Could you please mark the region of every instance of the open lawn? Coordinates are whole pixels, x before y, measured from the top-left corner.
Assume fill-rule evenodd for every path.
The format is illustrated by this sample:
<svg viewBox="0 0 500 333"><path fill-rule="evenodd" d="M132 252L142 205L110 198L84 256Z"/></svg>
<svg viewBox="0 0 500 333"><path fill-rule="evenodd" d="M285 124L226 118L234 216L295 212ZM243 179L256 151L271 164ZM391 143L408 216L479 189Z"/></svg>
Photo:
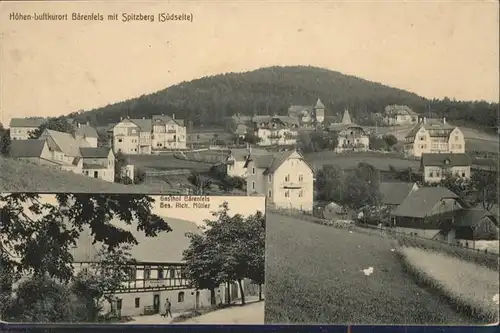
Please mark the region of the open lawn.
<svg viewBox="0 0 500 333"><path fill-rule="evenodd" d="M136 165L138 167L145 169L165 170L182 169L189 169L195 172L205 172L209 170L211 165L206 163L202 163L175 158L173 154L167 154L163 155L131 155L127 156L129 163Z"/></svg>
<svg viewBox="0 0 500 333"><path fill-rule="evenodd" d="M342 230L268 212L267 217L266 246L267 250L266 273L266 324L280 323L301 324L357 324L478 324L477 320L458 313L441 297L417 285L405 270L395 252L391 251L396 246L395 241L354 231ZM373 273L367 276L362 270L373 266Z"/></svg>
<svg viewBox="0 0 500 333"><path fill-rule="evenodd" d="M426 283L434 289L438 290L449 299L449 301L464 309L484 318L491 323L498 322L499 317L498 312L498 294L499 288L498 271L489 269L445 254L412 247L403 247L399 251L405 264L413 273L416 279L421 283Z"/></svg>
<svg viewBox="0 0 500 333"><path fill-rule="evenodd" d="M397 156L396 154L390 153L363 152L350 154L339 154L329 151L309 154L305 156L306 160L312 164L315 169L321 168L322 165L329 164L337 165L343 169L351 169L356 167L359 162L363 162L371 164L380 170L389 170L389 165L393 166L397 169L406 169L410 166L415 171L419 169L421 161L405 159L401 156Z"/></svg>
<svg viewBox="0 0 500 333"><path fill-rule="evenodd" d="M55 170L47 167L33 165L29 163L8 158L0 157L0 164L1 168L0 177L0 191L5 192L18 192L22 191L41 192L92 192L115 193L144 193L161 192L165 190L162 184L152 185L125 185L107 182L66 171Z"/></svg>

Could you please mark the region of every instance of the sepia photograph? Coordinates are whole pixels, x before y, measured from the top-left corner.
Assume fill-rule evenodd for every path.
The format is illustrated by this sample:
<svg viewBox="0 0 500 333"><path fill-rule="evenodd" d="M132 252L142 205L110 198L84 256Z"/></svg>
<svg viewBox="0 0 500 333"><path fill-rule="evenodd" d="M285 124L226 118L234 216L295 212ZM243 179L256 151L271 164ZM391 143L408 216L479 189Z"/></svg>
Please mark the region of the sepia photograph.
<svg viewBox="0 0 500 333"><path fill-rule="evenodd" d="M264 324L265 197L176 196L114 194L55 194L5 193L0 196L1 218L1 320L9 322L50 323L179 324Z"/></svg>
<svg viewBox="0 0 500 333"><path fill-rule="evenodd" d="M0 3L0 72L0 171L2 259L0 320L12 322L106 322L130 324L210 323L221 324L455 325L487 325L499 322L499 139L499 4L495 1L253 1L198 1L101 2L8 1Z"/></svg>

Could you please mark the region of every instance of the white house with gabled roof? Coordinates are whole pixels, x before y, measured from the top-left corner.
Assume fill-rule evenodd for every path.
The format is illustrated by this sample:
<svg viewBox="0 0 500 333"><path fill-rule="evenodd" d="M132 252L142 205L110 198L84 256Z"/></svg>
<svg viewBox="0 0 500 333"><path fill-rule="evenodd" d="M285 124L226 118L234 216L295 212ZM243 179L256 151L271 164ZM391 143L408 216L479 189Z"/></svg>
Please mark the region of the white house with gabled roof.
<svg viewBox="0 0 500 333"><path fill-rule="evenodd" d="M254 155L250 155L246 162L247 174L247 195L265 195L267 198L267 202L278 208L291 209L296 209L311 212L313 208L314 180L312 167L307 163L302 155L297 150L291 150L274 153L276 154Z"/></svg>

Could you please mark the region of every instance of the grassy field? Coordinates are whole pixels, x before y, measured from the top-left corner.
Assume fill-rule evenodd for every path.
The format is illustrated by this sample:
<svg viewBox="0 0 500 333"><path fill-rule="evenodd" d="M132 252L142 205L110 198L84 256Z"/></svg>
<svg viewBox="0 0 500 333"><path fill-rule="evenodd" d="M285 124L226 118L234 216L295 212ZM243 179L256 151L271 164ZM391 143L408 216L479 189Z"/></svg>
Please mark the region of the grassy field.
<svg viewBox="0 0 500 333"><path fill-rule="evenodd" d="M111 183L77 174L71 172L55 170L46 167L42 167L8 158L0 157L1 172L0 173L0 191L5 192L18 192L22 191L33 192L92 192L115 193L149 193L161 192L166 189L163 184L137 185L128 186L115 183Z"/></svg>
<svg viewBox="0 0 500 333"><path fill-rule="evenodd" d="M445 302L445 298L434 294L430 291L417 285L403 267L395 252L391 251L396 245L395 241L354 231L341 230L267 212L267 221L266 302L266 324L280 323L301 324L343 324L347 323L378 324L472 324L480 322L459 313ZM373 267L373 274L366 276L361 270Z"/></svg>
<svg viewBox="0 0 500 333"><path fill-rule="evenodd" d="M499 289L498 272L445 254L411 247L403 247L399 251L404 264L419 282L428 285L442 293L450 302L468 312L472 315L483 318L486 322L493 323L498 322L499 317L498 312L498 303L495 303L494 296L498 294Z"/></svg>
<svg viewBox="0 0 500 333"><path fill-rule="evenodd" d="M328 164L332 164L337 165L343 169L351 169L356 167L359 162L363 162L371 164L380 170L389 170L389 165L393 166L397 169L405 169L410 167L416 172L420 166L420 161L414 160L409 160L395 154L391 153L384 154L380 153L370 152L351 154L339 154L329 151L309 154L305 156L306 160L312 164L314 168L319 168L323 165Z"/></svg>
<svg viewBox="0 0 500 333"><path fill-rule="evenodd" d="M163 155L132 155L128 156L129 163L133 164L141 168L146 169L166 170L181 169L189 169L195 172L207 172L210 168L210 164L178 159L179 158L175 158L173 154L167 154Z"/></svg>

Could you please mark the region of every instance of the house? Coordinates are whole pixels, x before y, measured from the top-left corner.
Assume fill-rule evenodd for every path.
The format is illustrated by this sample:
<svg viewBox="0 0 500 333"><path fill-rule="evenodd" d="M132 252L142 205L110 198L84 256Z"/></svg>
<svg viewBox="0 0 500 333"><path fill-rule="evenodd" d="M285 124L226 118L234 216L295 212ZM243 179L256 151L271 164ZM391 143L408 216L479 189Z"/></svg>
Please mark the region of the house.
<svg viewBox="0 0 500 333"><path fill-rule="evenodd" d="M152 116L152 124L153 128L151 140L151 144L152 150L167 150L186 149L186 141L187 137L186 132L186 127L184 124L184 120L176 119L174 114L172 117L163 114L161 115Z"/></svg>
<svg viewBox="0 0 500 333"><path fill-rule="evenodd" d="M470 156L466 154L441 153L435 154L424 153L421 157L421 171L423 175L423 179L424 183L439 183L448 176L453 176L459 178L470 179L472 160Z"/></svg>
<svg viewBox="0 0 500 333"><path fill-rule="evenodd" d="M391 223L395 231L419 236L431 239L438 239L442 234L442 230L448 229L453 223L453 218L457 211L463 209L466 205L456 194L445 188L441 187L422 187L408 195L399 206L394 209L391 213Z"/></svg>
<svg viewBox="0 0 500 333"><path fill-rule="evenodd" d="M389 105L385 107L383 117L383 121L386 125L391 126L403 125L416 124L418 121L418 114L412 110L412 109L405 105Z"/></svg>
<svg viewBox="0 0 500 333"><path fill-rule="evenodd" d="M252 155L256 156L257 155L269 154L268 150L260 149L252 149L249 147L245 149L232 149L229 153L225 162L226 164L226 174L231 177L238 177L247 178L247 169L245 166L247 159Z"/></svg>
<svg viewBox="0 0 500 333"><path fill-rule="evenodd" d="M300 105L291 105L288 110L288 116L293 118L297 120L301 127L311 127L315 124L324 122L325 114L325 107L319 98L318 99L315 105L310 105L306 106Z"/></svg>
<svg viewBox="0 0 500 333"><path fill-rule="evenodd" d="M235 133L239 139L244 139L248 131L248 126L245 124L237 124L235 129Z"/></svg>
<svg viewBox="0 0 500 333"><path fill-rule="evenodd" d="M255 116L252 120L255 134L260 140L258 143L259 146L288 146L295 145L298 132L299 123L294 118L286 116Z"/></svg>
<svg viewBox="0 0 500 333"><path fill-rule="evenodd" d="M98 145L98 134L96 130L92 127L90 126L88 122L86 124L82 124L78 123L74 133L75 138L79 139L83 139L87 141L89 143L90 147L92 147L96 148Z"/></svg>
<svg viewBox="0 0 500 333"><path fill-rule="evenodd" d="M380 182L379 186L379 190L381 194L382 198L382 204L388 207L392 210L396 208L412 193L419 189L418 183L406 182Z"/></svg>
<svg viewBox="0 0 500 333"><path fill-rule="evenodd" d="M80 148L85 147L90 147L90 144L84 139L80 138L78 139L67 133L46 129L37 140L46 141L52 156L51 160L60 164L61 170L70 171L81 174L82 172L83 163L82 156L80 152Z"/></svg>
<svg viewBox="0 0 500 333"><path fill-rule="evenodd" d="M182 252L189 247L190 241L186 233L200 234L200 230L195 222L167 217L163 217L171 228L173 232L161 232L155 237L147 237L143 231L137 229L136 223L126 224L117 219L111 220L112 224L132 233L139 244L131 246L130 252L131 256L136 262L130 265L130 277L128 281L123 281L121 290L115 291L115 300L110 303L105 302L103 313L111 312L123 316L135 316L147 314L163 313L165 309L165 299L169 299L171 303L171 309L173 313L210 307L210 290L197 290L189 286L189 282L185 273L185 264L182 257ZM93 238L86 227L78 239L77 244L72 250L75 274L87 268L90 264L99 262L98 252L101 247L97 244L92 243ZM215 289L216 303L221 303L229 295L224 284ZM233 284L230 295L232 300L237 299L240 294L239 289ZM244 290L248 287L244 281Z"/></svg>
<svg viewBox="0 0 500 333"><path fill-rule="evenodd" d="M364 130L362 126L352 123L349 112L346 108L341 123L334 123L329 126L329 131L337 132L338 138L338 143L335 149L336 152L353 151L367 151L369 148L369 134Z"/></svg>
<svg viewBox="0 0 500 333"><path fill-rule="evenodd" d="M45 123L46 119L42 118L35 117L31 118L12 118L9 125L10 133L10 140L25 140L30 139L30 134L37 129L43 124Z"/></svg>
<svg viewBox="0 0 500 333"><path fill-rule="evenodd" d="M111 182L115 182L115 156L111 148L81 147L80 151L83 161L82 169L82 173L87 176L100 179L106 181Z"/></svg>
<svg viewBox="0 0 500 333"><path fill-rule="evenodd" d="M52 154L48 146L47 142L43 140L22 139L19 139L11 141L9 155L10 157L22 160L38 165L53 166L57 167L61 164L52 161Z"/></svg>
<svg viewBox="0 0 500 333"><path fill-rule="evenodd" d="M325 219L334 220L344 219L346 214L346 211L344 207L337 203L332 201L323 206L321 217Z"/></svg>
<svg viewBox="0 0 500 333"><path fill-rule="evenodd" d="M465 142L464 135L458 127L450 125L446 122L446 117L441 120L435 119L428 119L424 116L419 123L405 136L404 151L406 156L420 157L424 153L446 153L461 154L465 153Z"/></svg>
<svg viewBox="0 0 500 333"><path fill-rule="evenodd" d="M152 124L151 119L136 119L122 118L120 122L115 125L112 129L112 146L115 153L120 152L131 155L140 154L151 154L152 150L151 148L152 140Z"/></svg>
<svg viewBox="0 0 500 333"><path fill-rule="evenodd" d="M253 195L258 194L267 196L267 202L277 208L296 209L311 212L313 211L313 196L314 192L313 169L305 160L303 156L296 150L290 150L288 151L282 151L275 154L255 155L250 155L245 166L248 170L247 181L247 195Z"/></svg>
<svg viewBox="0 0 500 333"><path fill-rule="evenodd" d="M135 174L135 168L133 164L128 164L121 167L121 175L122 177L126 177L132 181L132 183L134 182Z"/></svg>
<svg viewBox="0 0 500 333"><path fill-rule="evenodd" d="M457 212L454 219L453 223L446 236L449 243L455 243L457 242L462 244L469 243L472 248L475 248L475 241L498 241L499 233L499 224L498 217L491 213L483 209L477 208L467 208Z"/></svg>

